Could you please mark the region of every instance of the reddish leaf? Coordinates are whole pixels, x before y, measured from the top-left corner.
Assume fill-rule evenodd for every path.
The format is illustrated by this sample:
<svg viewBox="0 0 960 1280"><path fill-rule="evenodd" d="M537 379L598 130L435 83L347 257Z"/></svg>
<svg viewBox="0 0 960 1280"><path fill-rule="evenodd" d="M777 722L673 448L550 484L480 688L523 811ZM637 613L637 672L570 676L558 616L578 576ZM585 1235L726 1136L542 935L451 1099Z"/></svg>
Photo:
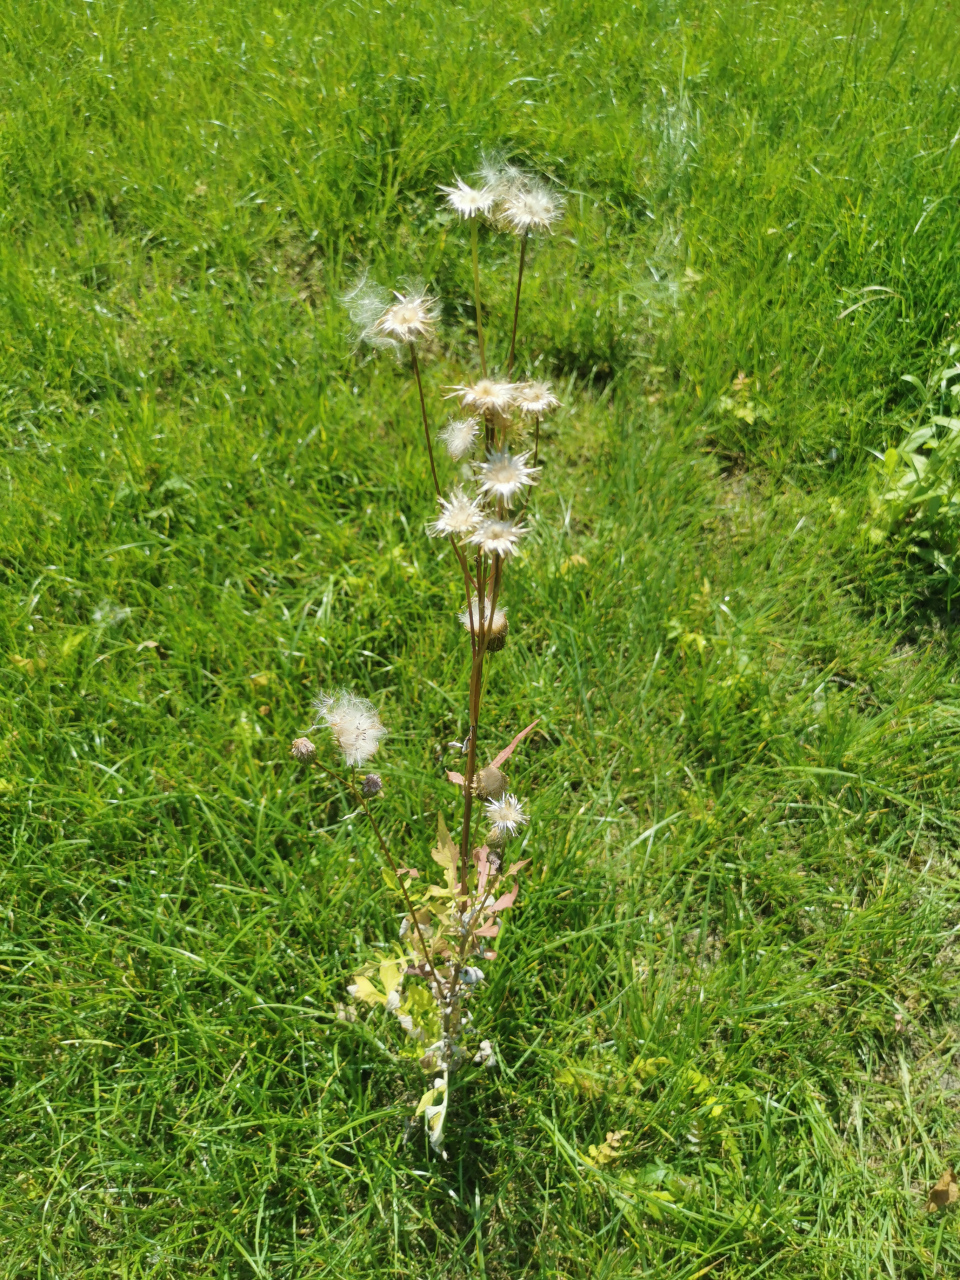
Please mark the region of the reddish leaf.
<svg viewBox="0 0 960 1280"><path fill-rule="evenodd" d="M519 885L515 884L512 890L501 896L489 909L492 912L507 909L513 905L518 893Z"/></svg>
<svg viewBox="0 0 960 1280"><path fill-rule="evenodd" d="M464 777L460 773L452 771L447 771L447 777L450 782L456 785L463 786L465 781Z"/></svg>
<svg viewBox="0 0 960 1280"><path fill-rule="evenodd" d="M517 735L509 745L502 751L490 762L492 767L498 767L504 763L523 739L532 731L539 722L538 718Z"/></svg>
<svg viewBox="0 0 960 1280"><path fill-rule="evenodd" d="M500 922L496 920L490 920L481 928L476 931L476 936L494 938L498 935L500 928Z"/></svg>

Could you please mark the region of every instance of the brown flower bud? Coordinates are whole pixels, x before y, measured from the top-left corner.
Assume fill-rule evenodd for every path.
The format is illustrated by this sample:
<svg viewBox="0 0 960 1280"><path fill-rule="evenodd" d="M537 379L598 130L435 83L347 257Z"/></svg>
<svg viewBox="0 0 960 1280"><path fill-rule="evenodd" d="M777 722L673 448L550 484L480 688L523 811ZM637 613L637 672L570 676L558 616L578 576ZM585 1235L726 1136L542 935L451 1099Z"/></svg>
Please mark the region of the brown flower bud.
<svg viewBox="0 0 960 1280"><path fill-rule="evenodd" d="M290 755L295 759L302 762L310 762L316 757L316 749L313 743L305 737L301 737L294 740L291 745L290 751Z"/></svg>
<svg viewBox="0 0 960 1280"><path fill-rule="evenodd" d="M507 783L507 779L500 769L493 765L488 765L474 775L473 784L473 793L482 800L499 799L504 793Z"/></svg>

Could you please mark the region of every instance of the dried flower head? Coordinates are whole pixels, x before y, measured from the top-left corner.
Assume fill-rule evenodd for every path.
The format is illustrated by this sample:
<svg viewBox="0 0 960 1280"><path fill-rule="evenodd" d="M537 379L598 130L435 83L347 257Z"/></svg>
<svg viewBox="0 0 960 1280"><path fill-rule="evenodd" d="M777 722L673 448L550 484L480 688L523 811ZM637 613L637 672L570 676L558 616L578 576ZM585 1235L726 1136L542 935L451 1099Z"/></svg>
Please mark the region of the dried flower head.
<svg viewBox="0 0 960 1280"><path fill-rule="evenodd" d="M506 616L506 609L498 606L491 613L489 600L485 600L482 616L478 601L474 598L471 602L469 612L465 609L459 613L459 619L466 630L472 630L474 634L479 634L481 615L487 635L495 637L504 636L508 629L508 620Z"/></svg>
<svg viewBox="0 0 960 1280"><path fill-rule="evenodd" d="M404 292L388 292L364 275L353 289L343 295L343 301L348 310L360 340L376 347L397 349L432 334L437 319L438 309L436 301L428 295L423 285L416 281L407 281Z"/></svg>
<svg viewBox="0 0 960 1280"><path fill-rule="evenodd" d="M361 784L361 793L366 798L370 798L380 793L383 788L383 784L381 776L376 773L369 773L363 777Z"/></svg>
<svg viewBox="0 0 960 1280"><path fill-rule="evenodd" d="M439 434L439 438L444 444L449 455L454 461L458 461L472 449L479 432L479 420L473 416L462 420L451 421Z"/></svg>
<svg viewBox="0 0 960 1280"><path fill-rule="evenodd" d="M435 537L445 537L466 538L477 530L484 518L484 513L476 501L469 498L459 486L454 488L448 498L438 498L441 512L435 521L427 525L428 535Z"/></svg>
<svg viewBox="0 0 960 1280"><path fill-rule="evenodd" d="M407 345L432 335L436 322L438 311L436 300L428 295L422 286L411 287L406 293L395 292L396 301L384 311L373 326L374 333L389 343Z"/></svg>
<svg viewBox="0 0 960 1280"><path fill-rule="evenodd" d="M473 966L464 966L460 972L460 979L465 985L472 986L484 980L484 973L479 967Z"/></svg>
<svg viewBox="0 0 960 1280"><path fill-rule="evenodd" d="M487 189L493 193L495 200L502 200L525 186L529 179L525 173L517 166L504 161L500 153L483 154L480 167L476 175Z"/></svg>
<svg viewBox="0 0 960 1280"><path fill-rule="evenodd" d="M560 402L552 390L551 384L544 382L527 382L518 387L515 400L516 406L522 414L539 417L558 406Z"/></svg>
<svg viewBox="0 0 960 1280"><path fill-rule="evenodd" d="M506 558L514 554L519 540L526 531L526 527L512 522L489 519L483 522L470 539L471 543L479 547L484 554Z"/></svg>
<svg viewBox="0 0 960 1280"><path fill-rule="evenodd" d="M488 459L479 465L479 486L482 493L492 498L501 499L508 508L512 506L514 498L527 487L536 483L539 469L527 465L528 453L515 456L505 452L497 452L489 455Z"/></svg>
<svg viewBox="0 0 960 1280"><path fill-rule="evenodd" d="M447 398L454 396L458 397L463 407L484 413L507 414L514 403L517 384L509 382L497 382L490 379L482 379L473 385L459 385L452 388Z"/></svg>
<svg viewBox="0 0 960 1280"><path fill-rule="evenodd" d="M485 808L494 831L502 836L506 835L515 836L519 827L528 824L529 818L523 809L520 800L513 794L508 793L500 798L487 801Z"/></svg>
<svg viewBox="0 0 960 1280"><path fill-rule="evenodd" d="M290 755L295 759L302 762L308 762L314 759L316 755L316 748L312 742L306 737L299 737L292 742L290 750Z"/></svg>
<svg viewBox="0 0 960 1280"><path fill-rule="evenodd" d="M445 194L448 206L462 218L471 218L479 214L488 215L496 198L496 190L486 185L479 188L471 187L455 175L455 187L439 185L439 190Z"/></svg>
<svg viewBox="0 0 960 1280"><path fill-rule="evenodd" d="M542 184L530 181L522 187L507 194L498 206L498 220L503 227L517 234L526 234L532 231L551 231L554 222L561 216L564 201Z"/></svg>
<svg viewBox="0 0 960 1280"><path fill-rule="evenodd" d="M473 780L473 793L483 800L498 800L503 796L506 789L507 781L506 775L496 766L491 764L482 769L475 774Z"/></svg>
<svg viewBox="0 0 960 1280"><path fill-rule="evenodd" d="M330 729L349 766L360 766L375 754L378 749L380 740L387 732L380 719L378 713L372 703L345 690L330 694L324 694L313 704L318 714L318 724L322 722Z"/></svg>

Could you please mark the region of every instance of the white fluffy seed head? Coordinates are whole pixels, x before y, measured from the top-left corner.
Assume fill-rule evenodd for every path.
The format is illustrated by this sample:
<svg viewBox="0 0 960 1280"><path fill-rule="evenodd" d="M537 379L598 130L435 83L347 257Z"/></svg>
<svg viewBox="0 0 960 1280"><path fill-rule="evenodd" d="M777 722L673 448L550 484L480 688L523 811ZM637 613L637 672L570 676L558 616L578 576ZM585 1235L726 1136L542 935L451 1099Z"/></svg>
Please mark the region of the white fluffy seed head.
<svg viewBox="0 0 960 1280"><path fill-rule="evenodd" d="M527 527L511 522L487 518L470 538L470 542L487 555L507 558L515 553L520 539L526 531Z"/></svg>
<svg viewBox="0 0 960 1280"><path fill-rule="evenodd" d="M489 215L496 198L496 190L485 184L478 188L471 187L455 175L455 186L439 186L439 190L444 193L448 206L462 218L471 218L479 214Z"/></svg>
<svg viewBox="0 0 960 1280"><path fill-rule="evenodd" d="M438 499L441 510L436 520L426 526L428 534L433 537L452 537L464 540L477 530L484 518L484 513L476 501L469 498L459 486L451 491L450 497Z"/></svg>
<svg viewBox="0 0 960 1280"><path fill-rule="evenodd" d="M551 409L559 405L559 400L553 392L550 384L546 382L527 382L519 386L516 393L515 405L523 415L541 417Z"/></svg>
<svg viewBox="0 0 960 1280"><path fill-rule="evenodd" d="M377 752L380 740L387 732L381 721L378 713L372 703L345 690L340 690L331 694L323 694L313 704L318 714L318 721L330 729L348 765L354 766L362 765Z"/></svg>
<svg viewBox="0 0 960 1280"><path fill-rule="evenodd" d="M405 293L395 293L396 301L386 309L373 325L373 333L388 343L408 345L433 335L438 312L436 301L428 295L422 285L410 289Z"/></svg>
<svg viewBox="0 0 960 1280"><path fill-rule="evenodd" d="M532 231L551 231L553 224L562 215L563 199L541 184L530 180L521 188L508 193L498 205L497 216L499 223L506 229L518 234L525 234Z"/></svg>
<svg viewBox="0 0 960 1280"><path fill-rule="evenodd" d="M498 153L483 155L477 176L486 188L492 192L495 200L502 200L511 194L522 189L528 180L527 175L518 167L505 161Z"/></svg>
<svg viewBox="0 0 960 1280"><path fill-rule="evenodd" d="M451 389L449 395L458 397L463 408L484 413L507 414L513 405L518 384L509 382L497 382L491 379L482 379L476 383L469 385L459 385Z"/></svg>
<svg viewBox="0 0 960 1280"><path fill-rule="evenodd" d="M524 811L521 803L516 795L509 793L500 798L488 800L485 806L488 817L495 832L502 836L508 835L512 836L516 835L518 828L529 823L529 817Z"/></svg>
<svg viewBox="0 0 960 1280"><path fill-rule="evenodd" d="M537 482L539 468L535 468L527 464L529 453L513 456L507 452L497 452L490 455L479 467L479 486L481 493L491 498L502 500L507 508L512 506L514 498L527 487Z"/></svg>
<svg viewBox="0 0 960 1280"><path fill-rule="evenodd" d="M458 461L471 451L479 433L479 421L474 416L460 420L452 421L439 433L439 438L443 443L449 455L454 461Z"/></svg>
<svg viewBox="0 0 960 1280"><path fill-rule="evenodd" d="M473 634L479 634L481 616L482 616L486 635L497 637L505 634L508 628L508 621L505 608L498 606L491 611L489 600L485 600L482 615L478 602L475 598L471 601L470 610L465 609L459 613L459 618L464 628L471 631L471 621Z"/></svg>

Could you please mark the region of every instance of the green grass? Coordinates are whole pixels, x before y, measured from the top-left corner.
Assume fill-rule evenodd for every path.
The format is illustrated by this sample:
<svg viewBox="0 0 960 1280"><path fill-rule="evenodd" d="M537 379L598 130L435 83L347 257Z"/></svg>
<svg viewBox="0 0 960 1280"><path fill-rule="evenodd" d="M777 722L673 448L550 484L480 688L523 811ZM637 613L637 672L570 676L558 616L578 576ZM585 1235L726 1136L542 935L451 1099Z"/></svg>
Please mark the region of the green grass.
<svg viewBox="0 0 960 1280"><path fill-rule="evenodd" d="M955 13L944 3L647 3L294 5L172 0L15 5L0 3L2 101L0 647L0 978L0 1274L13 1280L356 1277L613 1278L698 1276L924 1280L960 1269L957 1217L923 1212L926 1189L960 1153L957 960L960 710L955 620L909 555L864 540L871 450L898 439L918 396L901 374L925 376L957 331L960 92ZM382 282L420 273L444 298L446 337L426 367L431 401L473 358L468 240L438 209L435 186L494 146L550 176L569 196L565 227L532 256L519 357L564 386L528 552L507 584L512 632L490 675L486 746L499 746L536 715L543 731L518 753L511 779L531 802L530 867L477 1017L500 1051L501 1071L465 1075L452 1104L446 1164L403 1135L421 1075L396 1055L397 1024L336 1020L353 964L397 923L372 838L337 793L291 765L286 751L321 686L344 683L374 698L390 726L381 814L402 856L425 867L438 809L453 813L443 747L464 730L466 657L450 573L422 532L431 505L413 392L400 366L355 355L337 295L367 263ZM505 359L514 244L483 237L491 357ZM631 1131L621 1158L597 1168L582 1158L613 1129Z"/></svg>

